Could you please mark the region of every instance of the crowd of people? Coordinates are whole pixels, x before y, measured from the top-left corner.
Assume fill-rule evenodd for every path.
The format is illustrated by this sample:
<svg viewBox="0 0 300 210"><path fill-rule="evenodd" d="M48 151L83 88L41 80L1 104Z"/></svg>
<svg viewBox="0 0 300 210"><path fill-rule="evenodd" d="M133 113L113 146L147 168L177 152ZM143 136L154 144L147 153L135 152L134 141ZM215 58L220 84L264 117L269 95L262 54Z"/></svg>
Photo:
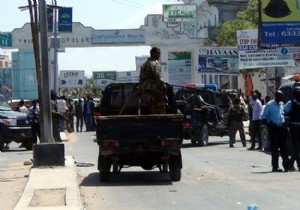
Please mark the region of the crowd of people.
<svg viewBox="0 0 300 210"><path fill-rule="evenodd" d="M86 128L86 132L90 131L94 131L96 128L96 123L94 119L93 115L96 105L95 101L88 94L86 97L80 98L77 100L73 100L64 96L58 96L55 91L51 90L51 104L52 124L53 138L55 142L62 142L59 132L66 131L70 133L75 131L75 125L77 132L83 132L84 124ZM16 108L16 112L17 111L27 114L27 119L28 117L30 123L32 135L32 143L36 145L41 137L40 122L40 111L39 104L37 99L31 101L31 106L26 106L22 98ZM76 118L76 122L74 122L74 117ZM5 146L9 148L9 145ZM20 147L24 147L21 144Z"/></svg>
<svg viewBox="0 0 300 210"><path fill-rule="evenodd" d="M295 170L294 164L296 163L299 171L300 171L300 159L299 155L300 133L300 86L295 85L293 88L293 97L285 105L283 101L284 95L282 91L278 90L275 92L274 99L271 100L267 95L263 101L261 98L261 94L257 91L253 91L249 97L245 99L245 102L240 101L241 97L235 99L233 104L228 112L229 138L229 146L234 147L236 132L239 131L241 141L244 147L246 147L246 141L243 121L243 117L247 112L249 115L249 128L250 142L251 146L247 150L264 150L260 133L260 128L262 124L266 125L269 131L269 135L271 158L272 171L277 172ZM292 151L288 150L287 136L291 138L291 143ZM282 157L282 165L283 169L279 168L279 157ZM288 122L285 121L289 118Z"/></svg>

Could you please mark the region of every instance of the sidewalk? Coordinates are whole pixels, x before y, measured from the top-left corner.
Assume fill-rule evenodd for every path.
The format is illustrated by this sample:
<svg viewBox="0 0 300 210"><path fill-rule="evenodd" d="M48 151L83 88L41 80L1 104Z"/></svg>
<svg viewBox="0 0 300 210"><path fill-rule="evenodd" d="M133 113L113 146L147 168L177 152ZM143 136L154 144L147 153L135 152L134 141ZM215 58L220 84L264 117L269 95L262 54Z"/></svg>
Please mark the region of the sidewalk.
<svg viewBox="0 0 300 210"><path fill-rule="evenodd" d="M65 166L45 167L31 168L27 184L18 203L14 209L17 210L28 210L32 209L37 210L55 210L59 209L64 210L81 210L83 209L80 198L80 193L77 181L76 167L75 166L73 157L67 156L65 159ZM63 141L68 141L67 133L61 132L61 137Z"/></svg>

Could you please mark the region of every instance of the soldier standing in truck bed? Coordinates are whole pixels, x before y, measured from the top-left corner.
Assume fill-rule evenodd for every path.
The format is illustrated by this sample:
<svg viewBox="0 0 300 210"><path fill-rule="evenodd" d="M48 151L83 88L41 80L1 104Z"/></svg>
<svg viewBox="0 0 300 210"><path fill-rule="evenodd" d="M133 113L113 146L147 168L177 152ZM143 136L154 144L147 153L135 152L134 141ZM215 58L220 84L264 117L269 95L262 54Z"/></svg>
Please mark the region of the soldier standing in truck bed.
<svg viewBox="0 0 300 210"><path fill-rule="evenodd" d="M165 85L162 76L161 66L158 60L159 60L160 56L160 49L156 47L153 47L150 51L150 58L141 66L141 70L139 78L139 89L141 96L146 102L149 107L150 114L161 114L165 112L164 107L165 109Z"/></svg>

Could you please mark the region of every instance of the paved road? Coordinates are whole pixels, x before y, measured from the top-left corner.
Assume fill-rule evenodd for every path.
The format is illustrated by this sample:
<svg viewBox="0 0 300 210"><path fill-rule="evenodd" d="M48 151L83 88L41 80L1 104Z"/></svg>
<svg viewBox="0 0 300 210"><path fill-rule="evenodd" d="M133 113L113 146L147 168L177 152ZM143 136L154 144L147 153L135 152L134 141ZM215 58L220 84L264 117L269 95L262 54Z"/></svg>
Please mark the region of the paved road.
<svg viewBox="0 0 300 210"><path fill-rule="evenodd" d="M150 171L145 171L140 168L126 168L119 174L113 174L111 183L104 183L100 182L96 163L98 150L94 132L69 133L69 141L65 143L67 156L73 156L77 163L78 182L82 198L82 202L87 210L106 209L110 210L127 209L133 210L138 209L169 209L197 209L213 210L218 209L239 210L246 209L249 204L255 203L261 209L283 210L290 209L299 209L300 203L299 199L300 193L300 172L278 173L271 173L270 155L263 152L247 151L238 141L235 148L228 148L228 137L219 138L211 137L208 147L194 147L186 140L182 148L183 158L183 165L182 180L178 182L171 182L168 175L160 173L156 170ZM15 144L11 151L0 153L0 167L1 173L0 192L1 202L0 209L9 210L13 208L19 197L26 182L30 166L24 166L23 161L32 159L32 153L18 148Z"/></svg>
<svg viewBox="0 0 300 210"><path fill-rule="evenodd" d="M145 171L140 168L129 168L125 169L119 174L113 174L111 183L101 183L96 165L97 155L97 146L94 141L95 137L90 133L82 133L78 134L74 133L68 137L72 139L67 147L68 149L67 153L72 153L78 163L77 170L79 177L79 183L84 205L88 210L103 209L123 210L158 209L162 210L166 209L201 209L210 210L220 209L237 210L246 209L249 204L255 203L261 210L270 209L274 210L285 209L298 209L300 206L299 195L300 197L300 172L278 173L271 173L270 159L270 155L263 152L255 151L249 151L245 148L243 148L241 142L237 142L234 148L228 148L228 137L219 138L215 137L210 138L210 144L206 147L194 147L186 140L182 148L183 158L183 167L182 180L179 182L171 182L168 175L159 173L158 170L149 171Z"/></svg>

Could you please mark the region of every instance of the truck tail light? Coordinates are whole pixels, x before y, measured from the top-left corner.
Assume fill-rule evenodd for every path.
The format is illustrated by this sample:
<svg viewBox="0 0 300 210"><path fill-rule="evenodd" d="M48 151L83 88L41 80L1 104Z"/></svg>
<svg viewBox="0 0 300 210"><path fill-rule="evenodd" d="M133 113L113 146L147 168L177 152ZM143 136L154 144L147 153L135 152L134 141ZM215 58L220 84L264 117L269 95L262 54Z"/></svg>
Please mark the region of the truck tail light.
<svg viewBox="0 0 300 210"><path fill-rule="evenodd" d="M190 127L191 125L189 122L185 122L184 125L184 127Z"/></svg>
<svg viewBox="0 0 300 210"><path fill-rule="evenodd" d="M119 142L116 140L105 140L101 142L100 147L107 148L114 148L119 147Z"/></svg>
<svg viewBox="0 0 300 210"><path fill-rule="evenodd" d="M181 140L176 138L169 138L171 139L166 139L162 141L162 146L169 147L179 146L181 144Z"/></svg>

